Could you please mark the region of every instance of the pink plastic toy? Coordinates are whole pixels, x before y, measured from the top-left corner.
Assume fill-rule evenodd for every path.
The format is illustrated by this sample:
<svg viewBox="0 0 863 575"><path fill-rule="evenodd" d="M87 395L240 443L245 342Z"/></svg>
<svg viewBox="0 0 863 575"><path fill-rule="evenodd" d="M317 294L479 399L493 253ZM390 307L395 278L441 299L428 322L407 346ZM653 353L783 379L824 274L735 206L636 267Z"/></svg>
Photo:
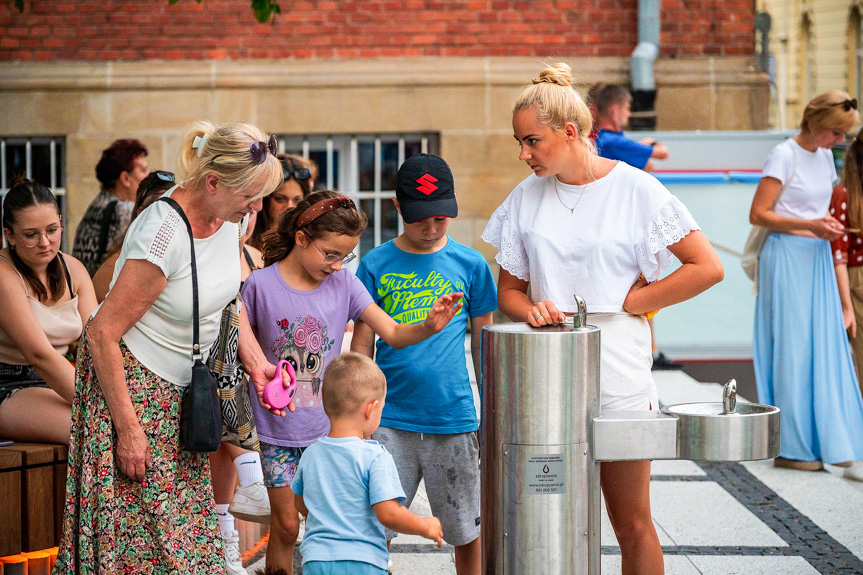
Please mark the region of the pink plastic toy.
<svg viewBox="0 0 863 575"><path fill-rule="evenodd" d="M295 371L291 364L286 360L282 360L277 365L275 378L265 386L263 393L263 401L275 409L282 409L290 403L296 392L296 376ZM290 381L289 385L285 386L282 377L282 367L287 371Z"/></svg>

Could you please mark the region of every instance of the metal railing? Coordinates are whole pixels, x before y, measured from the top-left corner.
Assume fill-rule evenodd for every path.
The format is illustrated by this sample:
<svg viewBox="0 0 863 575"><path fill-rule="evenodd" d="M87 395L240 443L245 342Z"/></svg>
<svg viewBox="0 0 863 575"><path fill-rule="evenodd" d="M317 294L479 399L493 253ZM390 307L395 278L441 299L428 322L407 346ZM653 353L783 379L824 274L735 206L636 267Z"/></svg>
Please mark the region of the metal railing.
<svg viewBox="0 0 863 575"><path fill-rule="evenodd" d="M369 218L369 225L360 238L357 252L360 257L371 249L394 238L403 232L403 225L391 200L395 195L396 176L398 169L407 158L419 153L438 153L439 135L432 133L411 133L407 134L285 135L279 137L279 150L314 160L318 164L319 174L315 189L338 189L354 199Z"/></svg>
<svg viewBox="0 0 863 575"><path fill-rule="evenodd" d="M10 183L18 176L34 179L50 188L57 198L64 224L66 220L67 211L66 192L66 160L65 156L66 148L65 137L53 136L0 137L0 202L9 190ZM61 250L68 251L69 241L65 232L61 244ZM2 244L5 246L5 237Z"/></svg>

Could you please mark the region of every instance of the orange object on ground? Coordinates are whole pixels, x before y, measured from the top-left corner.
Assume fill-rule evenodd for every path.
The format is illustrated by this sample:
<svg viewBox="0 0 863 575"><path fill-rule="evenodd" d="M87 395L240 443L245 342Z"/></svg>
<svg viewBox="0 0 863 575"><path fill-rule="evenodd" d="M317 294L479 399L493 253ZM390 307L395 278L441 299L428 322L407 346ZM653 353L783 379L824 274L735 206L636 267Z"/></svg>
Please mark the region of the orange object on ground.
<svg viewBox="0 0 863 575"><path fill-rule="evenodd" d="M56 560L59 549L59 547L54 547L44 550L49 554L49 558L50 562L49 567L52 571Z"/></svg>
<svg viewBox="0 0 863 575"><path fill-rule="evenodd" d="M22 554L0 557L0 563L3 567L3 571L4 575L28 575L27 558Z"/></svg>
<svg viewBox="0 0 863 575"><path fill-rule="evenodd" d="M44 551L26 552L22 553L27 559L27 575L50 575L50 556L48 552L43 550Z"/></svg>

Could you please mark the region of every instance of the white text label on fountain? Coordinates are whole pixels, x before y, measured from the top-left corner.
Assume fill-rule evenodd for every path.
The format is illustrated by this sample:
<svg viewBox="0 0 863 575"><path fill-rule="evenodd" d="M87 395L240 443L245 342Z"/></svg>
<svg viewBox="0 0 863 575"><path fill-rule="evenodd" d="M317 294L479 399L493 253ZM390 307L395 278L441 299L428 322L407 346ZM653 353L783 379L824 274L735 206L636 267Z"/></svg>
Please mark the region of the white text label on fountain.
<svg viewBox="0 0 863 575"><path fill-rule="evenodd" d="M525 480L528 494L537 494L542 495L563 493L565 485L564 480L564 471L565 467L563 454L539 454L529 456L525 466L526 473Z"/></svg>

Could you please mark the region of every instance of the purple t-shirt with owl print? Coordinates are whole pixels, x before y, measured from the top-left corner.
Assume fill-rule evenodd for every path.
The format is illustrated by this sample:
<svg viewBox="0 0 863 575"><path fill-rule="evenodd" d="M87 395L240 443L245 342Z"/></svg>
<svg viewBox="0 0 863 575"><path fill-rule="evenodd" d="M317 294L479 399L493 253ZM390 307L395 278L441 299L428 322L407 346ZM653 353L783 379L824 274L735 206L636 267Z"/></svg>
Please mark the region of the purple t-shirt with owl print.
<svg viewBox="0 0 863 575"><path fill-rule="evenodd" d="M286 284L279 271L277 263L266 268L254 271L245 282L243 296L251 326L262 349L269 361L274 364L283 359L290 361L297 375L297 392L294 399L296 411L283 418L272 414L261 406L254 390L250 389L258 436L264 442L276 445L294 447L307 447L329 432L329 421L323 409L321 391L324 370L329 361L340 354L346 326L349 320L358 320L367 307L373 303L372 297L354 274L346 270L336 272L326 277L317 288L307 291L297 290Z"/></svg>

